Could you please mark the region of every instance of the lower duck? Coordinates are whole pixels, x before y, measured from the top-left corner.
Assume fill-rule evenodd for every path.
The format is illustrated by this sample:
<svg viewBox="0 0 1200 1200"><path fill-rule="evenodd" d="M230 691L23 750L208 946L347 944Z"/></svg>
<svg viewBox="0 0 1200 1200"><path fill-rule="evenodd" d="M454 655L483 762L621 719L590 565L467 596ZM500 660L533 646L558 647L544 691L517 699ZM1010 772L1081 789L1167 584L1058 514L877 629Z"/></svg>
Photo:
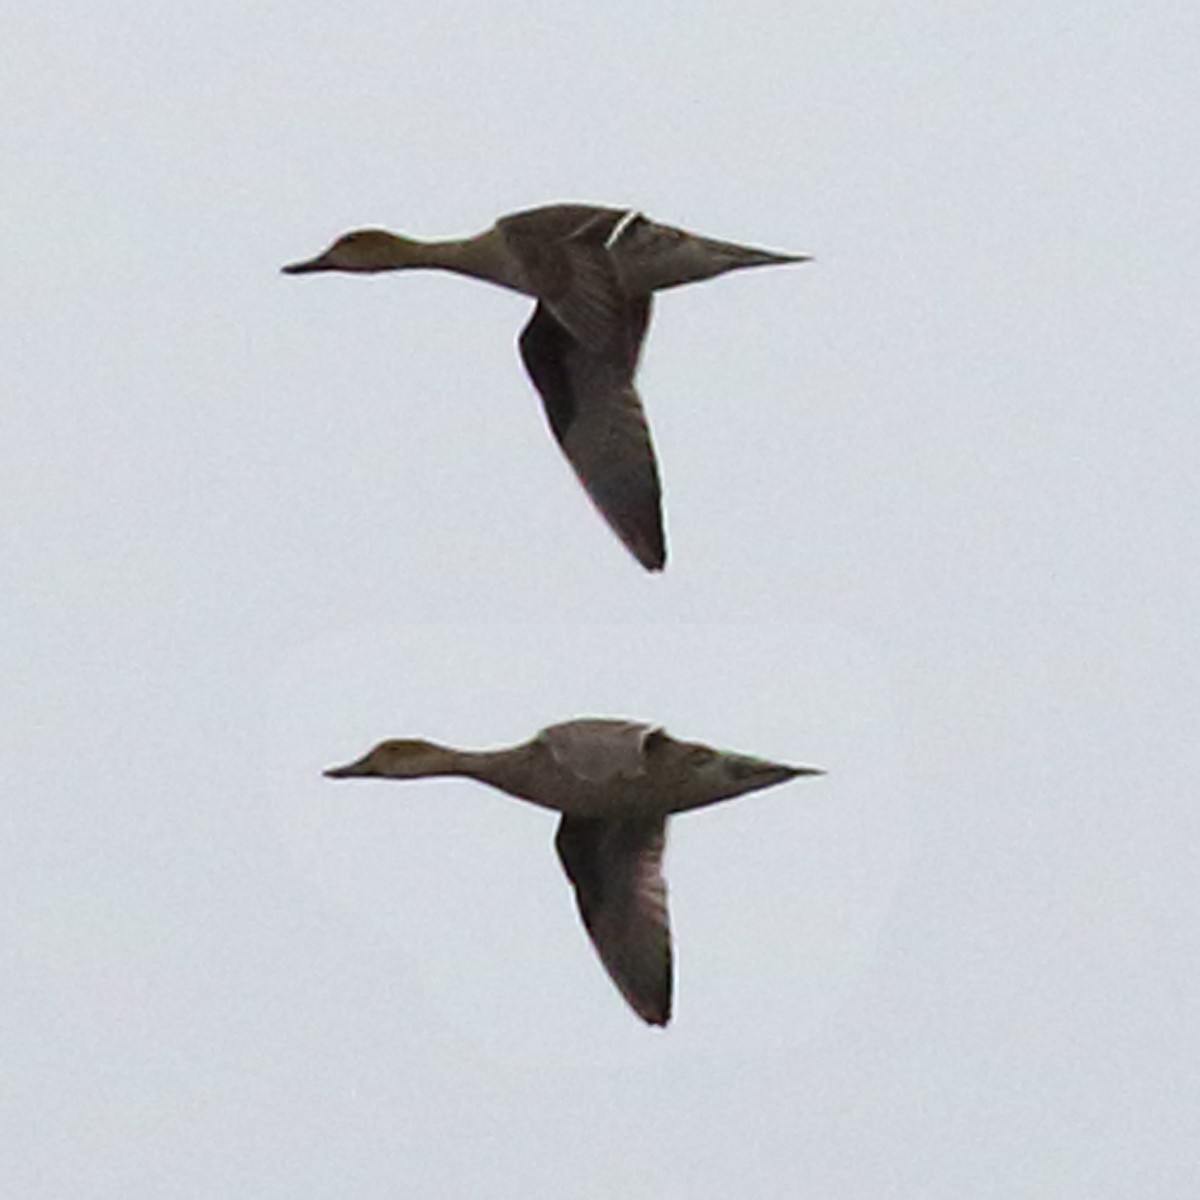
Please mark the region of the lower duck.
<svg viewBox="0 0 1200 1200"><path fill-rule="evenodd" d="M634 1011L649 1024L663 1026L670 1020L672 1003L672 959L665 882L662 869L667 817L801 777L825 774L820 768L786 765L670 737L661 727L630 720L582 718L550 726L525 743L498 750L476 751L456 749L421 740L385 740L357 761L325 771L328 778L374 777L400 779L457 776L473 778L518 798L563 813L554 842L561 862L574 890L583 924L608 974Z"/></svg>

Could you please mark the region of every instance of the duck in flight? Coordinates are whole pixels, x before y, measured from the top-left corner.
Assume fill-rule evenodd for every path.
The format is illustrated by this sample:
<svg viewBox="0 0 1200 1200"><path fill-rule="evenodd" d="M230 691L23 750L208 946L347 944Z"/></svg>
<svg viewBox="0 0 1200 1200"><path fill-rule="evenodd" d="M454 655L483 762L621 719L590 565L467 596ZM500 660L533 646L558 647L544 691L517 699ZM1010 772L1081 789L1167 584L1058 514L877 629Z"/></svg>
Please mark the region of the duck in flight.
<svg viewBox="0 0 1200 1200"><path fill-rule="evenodd" d="M663 866L667 817L805 776L824 774L820 768L786 765L676 739L659 727L630 720L582 718L550 726L525 743L498 750L468 752L418 740L385 740L357 761L323 772L328 778L377 777L400 779L459 776L475 779L518 798L562 813L554 845L573 888L582 922L608 974L634 1011L647 1023L662 1026L670 1020L672 999L672 957Z"/></svg>
<svg viewBox="0 0 1200 1200"><path fill-rule="evenodd" d="M374 228L346 233L317 257L281 268L288 275L325 271L368 272L418 268L442 269L484 280L535 298L537 305L519 340L520 354L542 401L554 436L597 509L645 569L662 570L666 560L659 477L651 439L634 380L650 314L652 293L748 267L808 261L808 256L777 253L703 237L654 222L636 211L577 204L557 204L505 216L479 236L427 243Z"/></svg>

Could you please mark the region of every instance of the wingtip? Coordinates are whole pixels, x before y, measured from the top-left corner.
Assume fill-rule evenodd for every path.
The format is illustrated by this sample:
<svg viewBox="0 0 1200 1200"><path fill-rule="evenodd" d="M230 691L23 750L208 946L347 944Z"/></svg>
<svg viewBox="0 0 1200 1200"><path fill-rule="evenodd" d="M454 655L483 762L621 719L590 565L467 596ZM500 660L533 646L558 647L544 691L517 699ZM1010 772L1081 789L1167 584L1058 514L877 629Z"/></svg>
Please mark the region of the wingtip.
<svg viewBox="0 0 1200 1200"><path fill-rule="evenodd" d="M641 997L636 1001L627 994L626 999L636 1013L647 1025L657 1028L665 1028L669 1023L672 1017L671 1004L669 999L663 1004L654 1003L650 998Z"/></svg>
<svg viewBox="0 0 1200 1200"><path fill-rule="evenodd" d="M660 532L657 537L641 538L634 542L627 542L628 546L641 566L649 572L656 573L662 572L667 564L668 554L665 539Z"/></svg>
<svg viewBox="0 0 1200 1200"><path fill-rule="evenodd" d="M628 537L624 532L618 530L618 535L630 553L644 570L651 573L659 573L664 570L667 562L667 552L663 542L649 542L645 539Z"/></svg>

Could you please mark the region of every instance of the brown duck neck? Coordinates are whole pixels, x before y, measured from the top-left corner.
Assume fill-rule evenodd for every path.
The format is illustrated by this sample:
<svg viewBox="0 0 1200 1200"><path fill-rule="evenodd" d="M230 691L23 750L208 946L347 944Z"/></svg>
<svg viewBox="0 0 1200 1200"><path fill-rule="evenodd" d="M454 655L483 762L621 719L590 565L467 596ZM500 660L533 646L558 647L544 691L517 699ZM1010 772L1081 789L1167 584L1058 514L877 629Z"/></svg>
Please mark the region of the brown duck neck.
<svg viewBox="0 0 1200 1200"><path fill-rule="evenodd" d="M523 274L495 230L471 238L413 243L409 265L446 270L522 292L526 291Z"/></svg>

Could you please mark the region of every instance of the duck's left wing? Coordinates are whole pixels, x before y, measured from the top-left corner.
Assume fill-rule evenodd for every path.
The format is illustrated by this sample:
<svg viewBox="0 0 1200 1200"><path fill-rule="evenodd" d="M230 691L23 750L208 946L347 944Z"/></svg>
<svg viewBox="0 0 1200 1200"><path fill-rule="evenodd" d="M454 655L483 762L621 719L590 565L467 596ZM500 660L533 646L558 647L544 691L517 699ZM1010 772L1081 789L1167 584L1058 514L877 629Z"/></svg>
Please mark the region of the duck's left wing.
<svg viewBox="0 0 1200 1200"><path fill-rule="evenodd" d="M562 865L573 886L583 923L610 977L634 1010L649 1024L666 1025L671 1016L672 960L665 881L661 870L665 843L665 818L594 819L563 816L554 842Z"/></svg>
<svg viewBox="0 0 1200 1200"><path fill-rule="evenodd" d="M649 297L627 302L621 324L613 327L613 339L604 351L595 351L580 343L545 304L539 303L519 340L520 350L526 369L541 396L552 433L599 511L641 564L649 570L660 570L665 565L666 551L661 512L661 487L650 433L633 378L639 350L649 318Z"/></svg>
<svg viewBox="0 0 1200 1200"><path fill-rule="evenodd" d="M639 215L618 209L569 204L544 207L500 218L496 226L512 258L520 265L525 291L536 296L580 343L593 352L605 352L628 325L628 295L611 248L614 235L624 235L628 225Z"/></svg>

